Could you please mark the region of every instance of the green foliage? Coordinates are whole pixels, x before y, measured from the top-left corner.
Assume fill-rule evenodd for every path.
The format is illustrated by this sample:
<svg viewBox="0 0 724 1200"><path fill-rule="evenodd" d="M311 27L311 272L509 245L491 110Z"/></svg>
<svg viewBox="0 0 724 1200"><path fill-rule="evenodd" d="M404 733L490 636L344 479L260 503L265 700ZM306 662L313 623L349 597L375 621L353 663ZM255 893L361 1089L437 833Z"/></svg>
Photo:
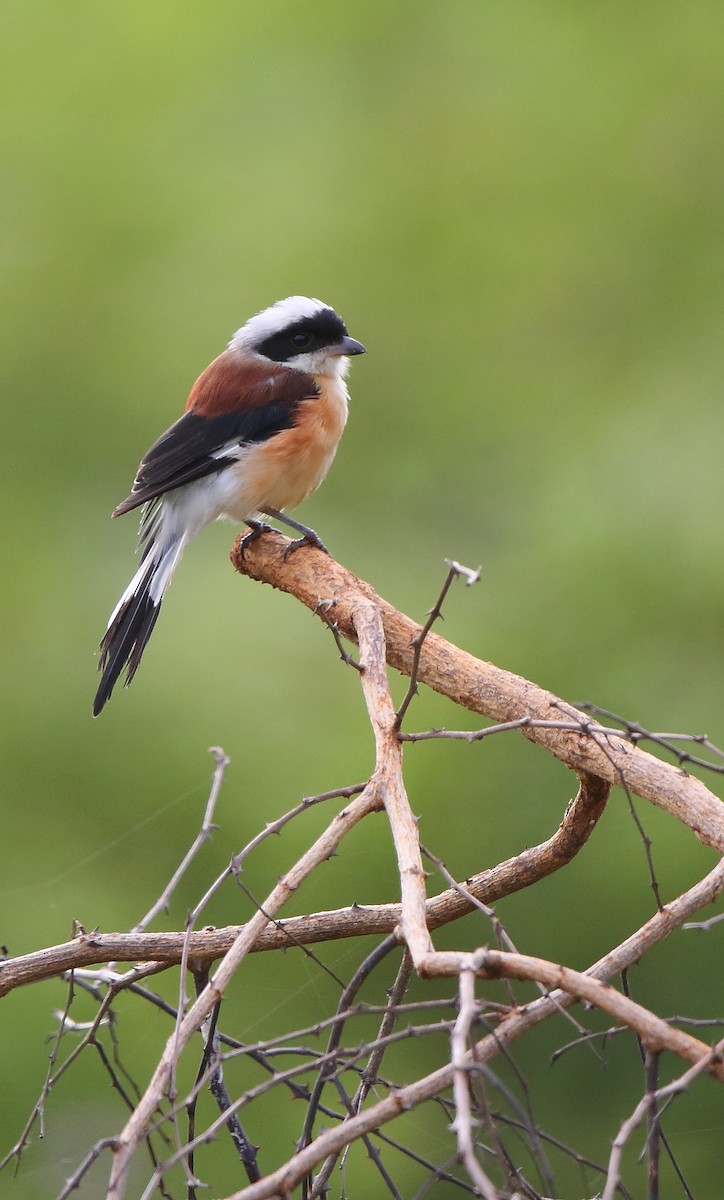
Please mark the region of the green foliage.
<svg viewBox="0 0 724 1200"><path fill-rule="evenodd" d="M234 849L301 796L364 778L373 759L355 675L339 664L330 635L289 599L236 578L226 560L233 529L213 528L187 553L132 691L118 691L98 723L90 719L96 648L106 617L133 570L134 521L108 522L146 446L178 415L191 382L249 314L291 291L321 296L336 306L369 353L351 369L351 421L329 481L299 515L318 529L336 556L415 617L433 604L448 555L484 569L481 585L449 596L445 633L459 644L571 699L591 699L654 727L706 732L721 744L723 533L722 157L724 13L716 3L519 4L340 2L33 3L9 2L0 16L3 186L0 190L5 554L2 623L3 924L0 938L14 954L67 938L73 917L107 930L128 928L157 895L198 826L210 774L207 746L220 743L233 759L218 816L221 828L166 918L173 928ZM461 876L550 833L576 785L569 773L513 740L479 747L418 745L407 750L410 788L426 842ZM500 909L520 947L584 965L653 910L640 846L619 796L576 868ZM47 1124L64 1135L57 1175L34 1147L12 1194L49 1194L93 1139L117 1129L124 1115L91 1067L48 1104ZM57 983L5 1002L3 1075L18 1081L0 1097L5 1144L19 1129L44 1072L44 1036L64 993ZM301 900L302 908L394 897L390 840L381 820L351 843ZM664 899L694 881L714 860L686 833L648 812ZM261 893L324 818L316 812L261 855L248 880ZM559 1091L552 1073L549 1099L568 1142L587 1121L570 1075ZM614 1101L611 1074L601 1076L595 1116L611 1135L638 1095L639 1081ZM460 721L442 701L425 696L410 709L408 728ZM697 1140L687 1160L694 1189L710 1190L713 1167ZM208 920L241 921L249 909L230 891ZM667 1012L667 974L648 996L645 964L638 997ZM314 1011L315 989L300 978L299 1025ZM572 928L562 915L571 907L601 914ZM721 996L700 996L701 1015L713 1015ZM69 1122L68 1104L93 1120Z"/></svg>

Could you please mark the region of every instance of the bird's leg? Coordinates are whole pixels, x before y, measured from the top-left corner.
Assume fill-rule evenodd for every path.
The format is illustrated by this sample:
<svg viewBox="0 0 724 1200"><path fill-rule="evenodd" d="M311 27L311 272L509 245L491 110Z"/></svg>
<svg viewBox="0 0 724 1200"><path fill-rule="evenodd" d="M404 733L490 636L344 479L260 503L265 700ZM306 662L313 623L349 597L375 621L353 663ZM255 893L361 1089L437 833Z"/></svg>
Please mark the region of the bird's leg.
<svg viewBox="0 0 724 1200"><path fill-rule="evenodd" d="M278 510L266 506L261 511L267 516L286 525L299 532L302 536L291 541L284 554L285 559L292 553L303 545L313 545L329 555L328 550L315 531Z"/></svg>
<svg viewBox="0 0 724 1200"><path fill-rule="evenodd" d="M242 537L239 544L239 551L243 560L246 549L264 533L273 531L271 526L263 522L248 518L244 523L249 526L249 532Z"/></svg>

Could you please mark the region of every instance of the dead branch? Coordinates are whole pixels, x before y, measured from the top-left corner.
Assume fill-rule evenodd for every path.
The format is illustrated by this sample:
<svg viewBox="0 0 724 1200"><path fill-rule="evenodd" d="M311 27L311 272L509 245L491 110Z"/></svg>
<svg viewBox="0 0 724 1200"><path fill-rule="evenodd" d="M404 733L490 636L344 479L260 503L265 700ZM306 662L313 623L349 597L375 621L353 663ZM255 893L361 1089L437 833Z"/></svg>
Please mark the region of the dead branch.
<svg viewBox="0 0 724 1200"><path fill-rule="evenodd" d="M467 952L435 951L423 965L426 975L459 977L463 971L474 969L480 977L489 979L506 978L535 981L596 1006L636 1031L646 1048L657 1052L668 1050L693 1063L706 1062L712 1075L724 1083L724 1064L705 1043L682 1030L676 1028L588 973L583 973L530 956L484 948L471 955Z"/></svg>
<svg viewBox="0 0 724 1200"><path fill-rule="evenodd" d="M559 720L562 714L580 722L580 732L540 727L523 728L522 733L576 771L587 771L610 783L620 785L665 810L689 827L703 843L724 852L724 805L702 782L609 734L598 736L589 717L528 680L478 659L430 631L420 654L419 681L465 708L497 722ZM284 552L289 543L282 535L268 534L253 544L241 557L238 538L230 555L236 571L293 595L314 612L320 600L334 601L334 619L340 632L351 641L357 640L353 614L362 600L370 601L379 609L386 639L388 663L403 674L410 675L414 661L414 645L423 628L389 604L366 583L335 561L315 550L304 550L284 559Z"/></svg>
<svg viewBox="0 0 724 1200"><path fill-rule="evenodd" d="M0 997L14 989L98 963L127 962L152 964L138 971L159 969L180 963L186 934L174 932L79 934L71 941L0 962ZM464 881L471 898L488 904L533 884L568 864L584 846L605 807L609 785L593 776L582 776L578 793L567 809L562 822L550 839ZM297 944L312 944L345 938L390 933L400 924L401 906L397 903L369 905L359 904L334 910L280 920L262 929L251 950L257 952L285 949ZM192 933L189 938L189 957L198 964L208 964L227 953L245 926L234 926L217 929L209 928ZM474 910L474 904L452 887L425 901L425 913L428 930L434 930ZM701 905L711 902L718 893L712 893ZM273 830L277 823L272 821L266 830ZM304 802L293 811L304 811ZM348 794L351 789L340 789L339 793Z"/></svg>

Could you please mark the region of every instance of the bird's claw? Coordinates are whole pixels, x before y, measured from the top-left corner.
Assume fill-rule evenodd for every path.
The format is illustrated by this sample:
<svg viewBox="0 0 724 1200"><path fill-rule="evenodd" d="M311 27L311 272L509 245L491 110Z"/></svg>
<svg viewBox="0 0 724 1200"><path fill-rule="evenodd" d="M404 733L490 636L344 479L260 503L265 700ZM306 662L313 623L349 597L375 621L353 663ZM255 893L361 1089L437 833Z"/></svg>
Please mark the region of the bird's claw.
<svg viewBox="0 0 724 1200"><path fill-rule="evenodd" d="M301 536L290 541L284 552L284 560L286 561L290 555L303 546L310 545L317 548L329 556L330 553L328 549L319 537L314 531L309 530Z"/></svg>
<svg viewBox="0 0 724 1200"><path fill-rule="evenodd" d="M248 547L266 532L272 532L272 527L264 522L255 522L250 524L249 532L244 535L240 540L239 545L239 551L242 561L245 557L246 551Z"/></svg>

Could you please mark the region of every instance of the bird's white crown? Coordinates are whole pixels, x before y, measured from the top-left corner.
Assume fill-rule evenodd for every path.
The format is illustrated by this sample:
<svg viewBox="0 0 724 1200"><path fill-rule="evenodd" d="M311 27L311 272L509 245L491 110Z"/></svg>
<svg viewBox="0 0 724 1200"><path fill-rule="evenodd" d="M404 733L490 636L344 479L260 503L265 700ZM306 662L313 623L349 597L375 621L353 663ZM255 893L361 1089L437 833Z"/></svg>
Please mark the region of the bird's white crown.
<svg viewBox="0 0 724 1200"><path fill-rule="evenodd" d="M234 333L229 343L229 348L241 350L252 350L269 338L301 320L312 317L331 306L318 299L301 296L289 296L254 315L238 330Z"/></svg>

